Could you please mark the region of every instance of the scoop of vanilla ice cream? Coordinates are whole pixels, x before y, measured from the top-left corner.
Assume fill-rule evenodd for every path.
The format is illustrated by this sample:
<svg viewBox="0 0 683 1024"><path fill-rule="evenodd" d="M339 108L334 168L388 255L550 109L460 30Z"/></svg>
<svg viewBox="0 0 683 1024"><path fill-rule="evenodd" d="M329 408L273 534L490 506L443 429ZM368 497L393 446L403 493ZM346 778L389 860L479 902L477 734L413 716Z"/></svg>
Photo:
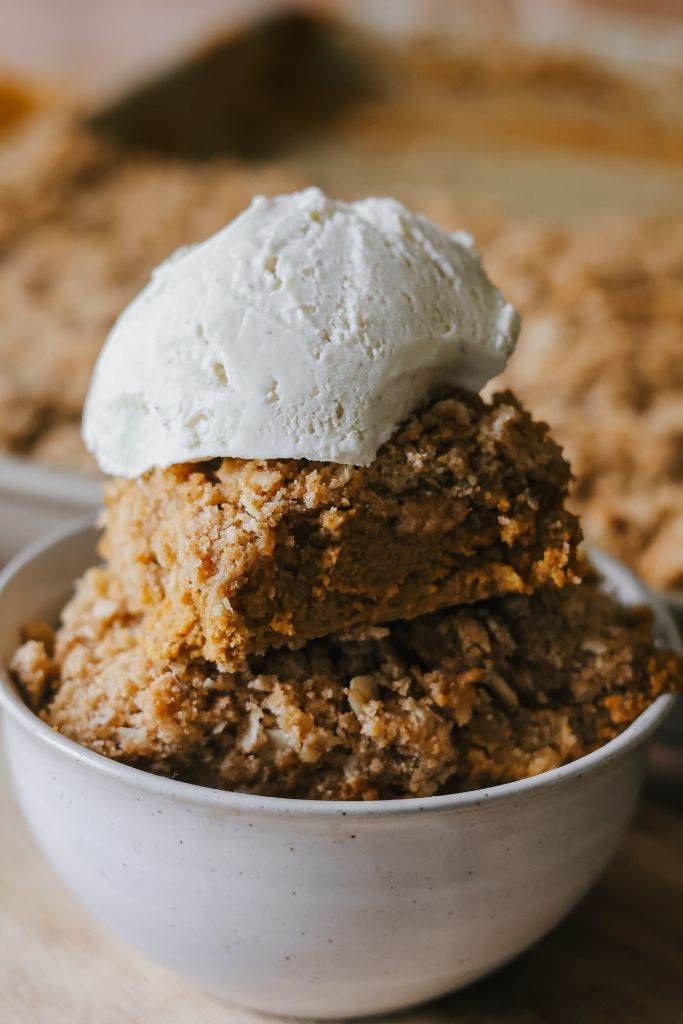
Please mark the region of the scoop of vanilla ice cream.
<svg viewBox="0 0 683 1024"><path fill-rule="evenodd" d="M332 200L316 188L273 198L258 197L230 224L201 244L178 251L154 272L150 283L122 313L100 353L86 403L83 429L85 442L105 472L132 478L155 466L222 456L249 458L302 458L367 466L403 419L435 389L449 384L476 391L505 367L520 328L517 314L488 279L468 235L446 233L391 198L372 198L350 204Z"/></svg>

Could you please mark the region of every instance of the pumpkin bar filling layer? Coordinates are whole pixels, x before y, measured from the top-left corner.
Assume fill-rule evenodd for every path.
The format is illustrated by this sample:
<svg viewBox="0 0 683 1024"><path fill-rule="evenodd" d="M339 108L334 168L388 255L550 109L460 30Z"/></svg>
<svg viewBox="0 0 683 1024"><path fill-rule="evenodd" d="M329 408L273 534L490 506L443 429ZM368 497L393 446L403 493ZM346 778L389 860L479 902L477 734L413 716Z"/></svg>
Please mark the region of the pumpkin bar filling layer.
<svg viewBox="0 0 683 1024"><path fill-rule="evenodd" d="M102 551L132 614L146 615L145 653L153 659L205 658L224 670L238 670L249 656L280 646L297 647L316 637L357 626L410 618L444 607L516 592L529 593L546 583L561 586L574 579L574 558L580 532L576 519L563 507L571 472L544 424L534 422L510 393L496 395L489 405L477 396L456 391L413 414L383 446L368 468L298 460L216 460L152 471L133 481L116 480L109 484Z"/></svg>

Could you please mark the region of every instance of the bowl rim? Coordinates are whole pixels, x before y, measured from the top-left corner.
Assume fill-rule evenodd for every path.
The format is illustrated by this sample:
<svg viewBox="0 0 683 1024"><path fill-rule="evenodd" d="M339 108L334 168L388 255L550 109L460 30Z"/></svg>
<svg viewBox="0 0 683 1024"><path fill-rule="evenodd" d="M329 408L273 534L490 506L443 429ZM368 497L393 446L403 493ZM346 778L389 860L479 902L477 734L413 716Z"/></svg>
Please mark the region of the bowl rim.
<svg viewBox="0 0 683 1024"><path fill-rule="evenodd" d="M676 699L676 695L661 695L619 735L596 750L569 763L528 778L490 787L446 795L363 801L336 801L264 796L217 789L168 778L109 759L65 737L39 718L25 703L12 679L7 665L0 663L0 706L5 714L5 730L10 719L39 743L43 743L71 762L119 784L176 802L185 802L242 813L303 818L316 817L383 818L471 809L552 789L603 769L616 759L621 759L645 741L666 716ZM5 591L11 581L57 544L93 530L95 517L89 515L63 524L26 547L6 565L0 574L0 615ZM664 601L650 591L632 572L611 556L592 548L589 556L606 575L622 575L628 579L654 613L659 629L673 650L683 652L680 634Z"/></svg>

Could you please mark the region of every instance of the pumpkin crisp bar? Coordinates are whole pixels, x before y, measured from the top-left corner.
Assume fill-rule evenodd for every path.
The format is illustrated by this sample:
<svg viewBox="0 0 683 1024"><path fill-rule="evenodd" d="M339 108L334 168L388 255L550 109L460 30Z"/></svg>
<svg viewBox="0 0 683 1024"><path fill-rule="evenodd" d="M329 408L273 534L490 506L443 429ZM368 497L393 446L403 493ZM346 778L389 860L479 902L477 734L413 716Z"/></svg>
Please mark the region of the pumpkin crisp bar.
<svg viewBox="0 0 683 1024"><path fill-rule="evenodd" d="M544 424L534 422L511 394L499 394L488 405L477 396L457 391L410 416L367 468L296 460L219 460L155 470L133 481L116 480L109 485L101 549L132 613L146 615L145 649L151 659L205 658L224 670L240 669L247 657L284 644L295 648L313 638L356 626L412 617L443 607L515 592L528 593L545 584L562 585L574 579L574 556L580 533L576 519L563 508L571 472Z"/></svg>
<svg viewBox="0 0 683 1024"><path fill-rule="evenodd" d="M549 586L530 596L507 596L383 626L367 626L315 640L297 651L282 649L251 657L242 672L222 672L202 658L149 659L144 652L148 616L131 613L118 580L106 569L94 568L86 574L65 610L55 638L35 624L12 666L39 713L56 730L97 752L139 768L214 787L270 795L341 800L433 795L438 792L470 789L535 775L585 754L617 735L660 694L680 687L683 673L677 656L653 649L649 621L641 613L625 610L590 583L559 589Z"/></svg>

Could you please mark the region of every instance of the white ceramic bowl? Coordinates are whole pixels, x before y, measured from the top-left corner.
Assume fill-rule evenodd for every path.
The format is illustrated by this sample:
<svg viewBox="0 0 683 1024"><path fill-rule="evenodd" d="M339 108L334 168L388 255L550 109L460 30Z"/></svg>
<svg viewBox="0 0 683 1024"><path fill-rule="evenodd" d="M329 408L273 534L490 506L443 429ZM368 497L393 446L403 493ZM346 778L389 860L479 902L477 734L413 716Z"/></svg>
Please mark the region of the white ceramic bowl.
<svg viewBox="0 0 683 1024"><path fill-rule="evenodd" d="M287 1015L334 1017L376 1013L409 1006L471 982L515 956L553 927L587 891L616 847L634 808L642 776L645 741L670 708L672 698L662 697L618 738L582 760L529 780L475 792L422 799L348 804L255 797L192 786L119 765L84 749L53 732L24 706L3 668L0 686L10 761L20 802L39 844L60 875L92 912L150 957L177 970L207 990L249 1007ZM6 667L23 621L55 615L75 579L94 559L95 530L81 524L33 546L9 566L0 580L0 659ZM667 612L631 575L611 560L599 555L595 561L625 602L649 602L655 611L659 639L678 648L678 634Z"/></svg>

